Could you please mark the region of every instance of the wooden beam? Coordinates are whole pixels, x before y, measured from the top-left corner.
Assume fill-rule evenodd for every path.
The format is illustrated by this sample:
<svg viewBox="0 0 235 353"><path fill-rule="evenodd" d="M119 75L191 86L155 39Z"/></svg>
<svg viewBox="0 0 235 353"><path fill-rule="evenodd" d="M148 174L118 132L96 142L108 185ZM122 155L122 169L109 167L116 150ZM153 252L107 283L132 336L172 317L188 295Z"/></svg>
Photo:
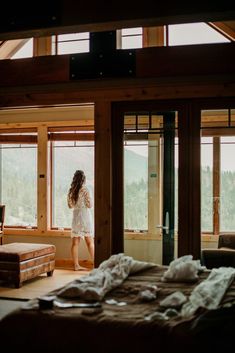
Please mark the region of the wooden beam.
<svg viewBox="0 0 235 353"><path fill-rule="evenodd" d="M120 0L117 2L110 2L108 7L106 0L83 2L82 7L80 1L68 0L63 0L59 1L53 0L41 0L40 5L36 9L34 4L24 0L13 5L9 2L4 4L4 11L1 12L0 23L0 40L16 38L46 36L51 34L60 33L91 31L101 31L140 26L152 26L179 23L209 21L221 21L235 18L234 6L225 2L221 2L216 7L214 3L202 2L196 2L193 7L190 2L186 3L174 2L170 3L162 1L149 0L144 7L142 3L131 0L127 4L125 0Z"/></svg>
<svg viewBox="0 0 235 353"><path fill-rule="evenodd" d="M118 83L107 81L100 85L89 83L83 84L77 84L29 86L25 88L17 87L12 90L6 88L0 91L0 108L39 107L62 104L65 105L76 103L82 104L87 102L102 101L104 98L111 101L134 100L140 100L152 99L157 100L195 98L216 97L235 97L235 83L232 75L229 77L217 76L212 78L208 77L190 77L185 79L185 81L181 78L177 79L131 80L122 80Z"/></svg>
<svg viewBox="0 0 235 353"><path fill-rule="evenodd" d="M235 41L235 21L227 21L225 22L210 22L208 23L211 27L215 29L220 33L222 34L229 39L233 41Z"/></svg>
<svg viewBox="0 0 235 353"><path fill-rule="evenodd" d="M12 57L17 51L21 49L23 45L27 43L28 39L14 39L16 40L12 40L6 41L0 44L0 59L8 59Z"/></svg>
<svg viewBox="0 0 235 353"><path fill-rule="evenodd" d="M52 53L52 37L50 36L48 37L46 37L34 38L33 45L33 56L40 56L51 55Z"/></svg>
<svg viewBox="0 0 235 353"><path fill-rule="evenodd" d="M134 78L151 78L174 77L182 77L204 75L235 75L235 43L222 43L218 44L200 45L186 46L164 47L154 47L135 50L136 62L135 68L136 73ZM0 87L4 87L4 94L7 87L32 85L55 84L72 82L83 85L85 81L90 84L96 82L98 86L102 85L103 78L90 81L84 80L72 80L70 77L70 55L61 55L59 56L47 56L13 60L4 60L0 61L0 68L1 76ZM121 78L113 80L118 82Z"/></svg>
<svg viewBox="0 0 235 353"><path fill-rule="evenodd" d="M149 47L164 46L165 43L164 38L164 26L158 26L156 27L147 27L143 28L143 47Z"/></svg>
<svg viewBox="0 0 235 353"><path fill-rule="evenodd" d="M48 135L46 126L40 126L38 129L38 161L37 176L38 180L37 211L37 216L38 230L42 232L42 234L46 234L48 225L47 218L48 218L47 205L47 185L48 175L47 164L48 166L47 159L48 154L47 147L47 139Z"/></svg>
<svg viewBox="0 0 235 353"><path fill-rule="evenodd" d="M228 73L233 74L235 73L234 63L235 57L235 43L222 43L218 44L199 45L181 46L159 47L154 47L136 50L136 77L164 77L196 75L203 75L224 74Z"/></svg>
<svg viewBox="0 0 235 353"><path fill-rule="evenodd" d="M96 130L95 139L95 267L97 267L102 261L107 259L111 254L112 228L112 201L111 197L112 193L112 177L111 164L112 160L111 155L111 102L102 101L104 102L95 102L95 132Z"/></svg>
<svg viewBox="0 0 235 353"><path fill-rule="evenodd" d="M48 56L28 58L23 59L11 60L1 60L0 62L1 82L0 86L21 86L33 84L33 85L65 82L69 82L69 55L63 55L58 57L52 56Z"/></svg>
<svg viewBox="0 0 235 353"><path fill-rule="evenodd" d="M178 232L180 239L178 243L178 257L189 254L193 255L194 259L200 259L201 226L201 221L200 208L201 204L200 195L200 110L189 106L185 105L185 109L179 113L178 124L179 148L179 177L178 193L179 197L178 214Z"/></svg>

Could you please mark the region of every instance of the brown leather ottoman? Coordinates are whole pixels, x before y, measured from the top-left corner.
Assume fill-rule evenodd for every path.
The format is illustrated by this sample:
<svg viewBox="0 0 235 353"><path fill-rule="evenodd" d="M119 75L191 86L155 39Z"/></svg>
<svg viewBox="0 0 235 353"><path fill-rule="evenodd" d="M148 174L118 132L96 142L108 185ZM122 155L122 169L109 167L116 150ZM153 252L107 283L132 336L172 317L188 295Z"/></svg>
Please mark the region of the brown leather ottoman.
<svg viewBox="0 0 235 353"><path fill-rule="evenodd" d="M21 287L22 283L23 282L38 276L39 275L45 273L49 276L53 275L55 264L55 246L50 244L17 243L11 243L0 246L0 279L18 288Z"/></svg>

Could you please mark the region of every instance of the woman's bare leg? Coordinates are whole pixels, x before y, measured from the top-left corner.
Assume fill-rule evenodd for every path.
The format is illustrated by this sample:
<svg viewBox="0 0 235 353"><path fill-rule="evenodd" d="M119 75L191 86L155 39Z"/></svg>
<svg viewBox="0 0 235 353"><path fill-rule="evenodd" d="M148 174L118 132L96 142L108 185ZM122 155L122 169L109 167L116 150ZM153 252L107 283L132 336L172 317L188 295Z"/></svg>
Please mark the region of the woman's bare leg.
<svg viewBox="0 0 235 353"><path fill-rule="evenodd" d="M72 239L72 243L71 250L74 266L74 270L76 271L83 270L87 270L87 268L83 267L79 264L78 255L78 249L80 242L81 238L79 237L73 237Z"/></svg>
<svg viewBox="0 0 235 353"><path fill-rule="evenodd" d="M79 268L78 255L78 248L80 241L80 237L73 237L72 240L71 251L74 267L75 271L78 266Z"/></svg>
<svg viewBox="0 0 235 353"><path fill-rule="evenodd" d="M85 239L88 249L90 255L93 262L94 262L94 238L90 236L86 236Z"/></svg>

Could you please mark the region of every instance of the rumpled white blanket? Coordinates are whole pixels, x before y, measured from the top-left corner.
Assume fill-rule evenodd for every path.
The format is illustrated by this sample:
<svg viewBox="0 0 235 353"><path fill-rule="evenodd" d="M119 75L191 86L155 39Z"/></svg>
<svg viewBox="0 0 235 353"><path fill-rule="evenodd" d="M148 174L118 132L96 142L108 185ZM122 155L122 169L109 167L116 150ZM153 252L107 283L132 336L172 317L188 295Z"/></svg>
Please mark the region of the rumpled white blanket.
<svg viewBox="0 0 235 353"><path fill-rule="evenodd" d="M102 300L106 293L118 286L131 274L145 269L153 267L158 265L152 263L139 261L135 260L131 257L121 253L119 254L113 255L107 260L101 263L97 269L93 269L89 274L71 282L60 290L57 295L64 298L71 298L78 297L82 298L86 300L95 300L99 301Z"/></svg>
<svg viewBox="0 0 235 353"><path fill-rule="evenodd" d="M220 302L224 295L227 289L233 280L235 276L235 268L229 267L222 267L218 268L214 268L211 272L207 279L202 282L197 286L195 287L190 296L188 302L183 305L181 312L181 316L188 317L194 314L199 307L202 307L208 309L215 309L219 306Z"/></svg>
<svg viewBox="0 0 235 353"><path fill-rule="evenodd" d="M198 272L201 271L205 270L205 267L200 265L200 260L193 260L193 256L191 255L186 255L172 261L169 265L167 271L163 274L162 281L167 282L167 281L172 282L193 282L198 280Z"/></svg>

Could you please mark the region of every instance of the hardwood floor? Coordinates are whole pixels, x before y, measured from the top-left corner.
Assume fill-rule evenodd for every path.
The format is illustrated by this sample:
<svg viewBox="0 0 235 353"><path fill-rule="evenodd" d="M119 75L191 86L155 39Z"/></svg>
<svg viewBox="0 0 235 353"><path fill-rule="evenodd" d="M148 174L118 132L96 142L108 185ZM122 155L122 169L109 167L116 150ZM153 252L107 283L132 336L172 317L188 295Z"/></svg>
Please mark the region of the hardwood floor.
<svg viewBox="0 0 235 353"><path fill-rule="evenodd" d="M30 299L38 297L63 286L72 281L82 276L86 275L90 272L89 268L87 271L75 271L66 269L55 269L54 273L52 277L48 277L44 274L28 281L24 282L21 288L11 288L7 286L0 286L0 320L6 315L17 308Z"/></svg>
<svg viewBox="0 0 235 353"><path fill-rule="evenodd" d="M4 299L0 299L0 320L9 313L14 310L20 307L25 301L19 300Z"/></svg>

